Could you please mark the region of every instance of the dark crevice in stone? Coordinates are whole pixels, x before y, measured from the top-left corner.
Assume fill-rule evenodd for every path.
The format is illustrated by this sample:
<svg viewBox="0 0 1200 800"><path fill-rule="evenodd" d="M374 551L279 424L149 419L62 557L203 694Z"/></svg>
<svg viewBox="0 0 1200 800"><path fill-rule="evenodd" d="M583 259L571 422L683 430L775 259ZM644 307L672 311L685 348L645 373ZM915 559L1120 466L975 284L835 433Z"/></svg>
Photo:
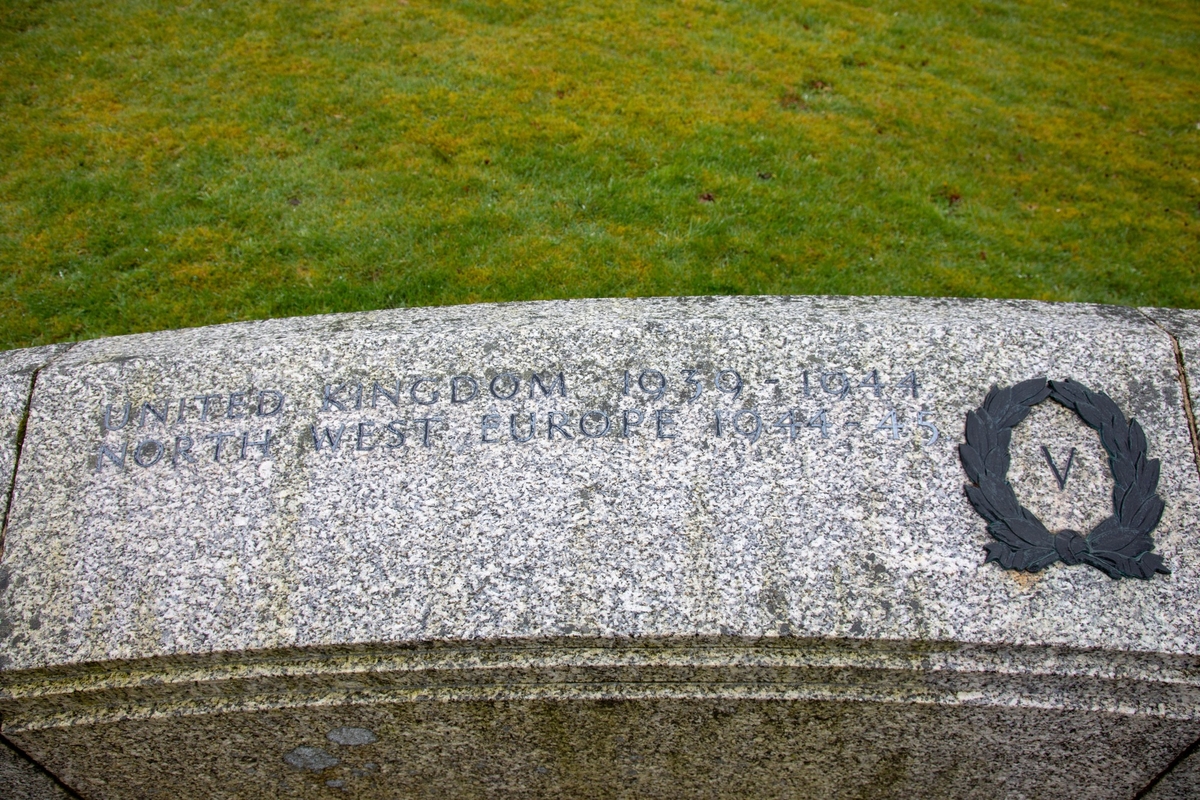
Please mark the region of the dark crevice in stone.
<svg viewBox="0 0 1200 800"><path fill-rule="evenodd" d="M3 560L6 538L15 490L18 472L20 467L22 452L35 389L41 368L32 372L22 415L18 425L15 444L14 458L11 478L6 493L3 512L3 521L0 527L0 561Z"/></svg>
<svg viewBox="0 0 1200 800"><path fill-rule="evenodd" d="M1143 312L1144 316L1168 336L1172 344L1175 356L1178 376L1182 391L1182 398L1188 425L1190 437L1193 449L1193 456L1198 472L1200 472L1200 442L1194 410L1191 403L1190 388L1186 366L1182 349L1176 336L1156 320Z"/></svg>
<svg viewBox="0 0 1200 800"><path fill-rule="evenodd" d="M1200 739L1198 739L1187 747L1160 772L1144 787L1136 794L1133 800L1142 800L1147 797L1154 788L1176 768L1196 752L1200 745Z"/></svg>
<svg viewBox="0 0 1200 800"><path fill-rule="evenodd" d="M15 755L29 764L31 768L44 777L64 793L66 797L76 800L85 800L82 796L38 762L32 758L21 748L4 735L0 733L0 747L8 747Z"/></svg>

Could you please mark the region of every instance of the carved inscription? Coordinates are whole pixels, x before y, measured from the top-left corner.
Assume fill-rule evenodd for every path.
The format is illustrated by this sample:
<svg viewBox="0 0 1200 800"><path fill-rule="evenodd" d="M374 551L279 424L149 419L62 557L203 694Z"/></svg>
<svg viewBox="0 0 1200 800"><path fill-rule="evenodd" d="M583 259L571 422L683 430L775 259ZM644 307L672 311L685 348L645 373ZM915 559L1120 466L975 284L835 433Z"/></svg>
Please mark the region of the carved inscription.
<svg viewBox="0 0 1200 800"><path fill-rule="evenodd" d="M106 405L98 412L102 437L89 462L96 471L177 467L181 464L271 459L280 447L298 447L330 457L340 452L389 452L411 447L434 448L451 433L445 408L478 406L470 437L481 445L498 446L541 442L561 445L599 439L634 440L643 438L667 440L700 435L755 444L768 439L790 442L807 436L824 441L839 435L869 436L887 440L913 439L926 448L942 438L930 409L902 410L893 400L921 400L921 382L915 370L900 373L891 380L876 368L857 375L843 370L805 371L788 387L778 378L762 377L753 388L738 368L668 370L649 367L615 373L611 385L599 387L601 395L617 394L617 406L569 409L576 383L566 371L502 371L483 375L455 374L445 378L422 375L367 381L337 381L320 384L310 395L293 399L275 388L241 388L176 398L130 398ZM311 419L295 441L280 440L281 418L302 413ZM696 403L710 406L697 415L686 414ZM865 414L857 398L878 409ZM550 408L528 408L533 401Z"/></svg>

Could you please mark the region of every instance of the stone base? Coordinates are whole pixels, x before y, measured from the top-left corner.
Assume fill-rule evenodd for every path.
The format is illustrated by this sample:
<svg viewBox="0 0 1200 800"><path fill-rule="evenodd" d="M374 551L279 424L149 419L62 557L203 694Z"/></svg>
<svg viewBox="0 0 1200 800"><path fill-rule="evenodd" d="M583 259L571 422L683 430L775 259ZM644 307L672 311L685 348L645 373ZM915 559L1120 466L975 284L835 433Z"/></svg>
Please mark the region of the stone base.
<svg viewBox="0 0 1200 800"><path fill-rule="evenodd" d="M799 640L614 642L582 641L434 646L380 652L362 648L127 663L101 671L80 670L13 684L6 733L87 798L328 797L341 790L356 798L431 797L987 797L1130 798L1200 735L1195 671L1186 660L1161 659L1150 669L1146 660L1047 648L996 648Z"/></svg>

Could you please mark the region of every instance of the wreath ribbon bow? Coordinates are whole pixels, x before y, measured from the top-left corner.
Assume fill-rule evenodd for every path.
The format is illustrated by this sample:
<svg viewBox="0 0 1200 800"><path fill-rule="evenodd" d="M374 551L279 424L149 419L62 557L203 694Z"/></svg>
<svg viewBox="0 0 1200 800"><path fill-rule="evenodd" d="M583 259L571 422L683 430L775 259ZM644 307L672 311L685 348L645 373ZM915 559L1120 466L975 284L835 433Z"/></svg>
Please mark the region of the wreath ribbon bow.
<svg viewBox="0 0 1200 800"><path fill-rule="evenodd" d="M1036 378L1003 389L993 386L981 406L966 415L965 442L959 446L960 457L970 482L964 489L976 511L987 521L987 529L996 541L986 544L986 563L995 561L1005 568L1035 573L1060 560L1066 565L1089 564L1117 580L1122 576L1149 579L1156 573L1169 574L1160 555L1150 552L1154 545L1150 534L1160 520L1165 505L1157 493L1161 462L1147 458L1147 441L1137 420L1127 420L1113 400L1102 392L1094 392L1072 380L1058 381ZM1071 529L1052 534L1034 514L1020 504L1007 477L1012 429L1027 416L1032 407L1049 398L1074 411L1090 427L1097 430L1107 452L1114 481L1113 498L1114 512L1085 536Z"/></svg>

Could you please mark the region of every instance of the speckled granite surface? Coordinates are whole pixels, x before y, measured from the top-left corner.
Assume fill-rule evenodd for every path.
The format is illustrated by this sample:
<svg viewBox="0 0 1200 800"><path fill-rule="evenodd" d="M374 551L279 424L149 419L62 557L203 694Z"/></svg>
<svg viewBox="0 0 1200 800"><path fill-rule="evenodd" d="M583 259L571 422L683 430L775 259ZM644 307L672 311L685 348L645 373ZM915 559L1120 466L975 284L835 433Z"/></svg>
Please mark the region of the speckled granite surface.
<svg viewBox="0 0 1200 800"><path fill-rule="evenodd" d="M46 362L67 349L63 344L15 351L0 352L0 485L4 492L4 499L0 503L0 514L7 514L9 493L17 460L19 439L29 402L34 376Z"/></svg>
<svg viewBox="0 0 1200 800"><path fill-rule="evenodd" d="M1145 800L1193 800L1200 795L1200 756L1193 753L1176 765L1154 785L1150 791L1144 795Z"/></svg>
<svg viewBox="0 0 1200 800"><path fill-rule="evenodd" d="M33 398L0 573L0 705L7 735L89 797L187 795L173 769L197 774L195 796L268 797L352 790L359 797L509 794L535 796L982 796L1130 797L1200 734L1200 578L1196 543L1200 490L1172 337L1136 309L1009 302L862 298L708 298L580 301L409 310L244 324L80 343L42 369ZM963 495L963 420L990 388L1044 375L1103 390L1144 427L1166 509L1153 538L1171 574L1116 582L1092 567L1055 565L1033 576L982 563L988 532ZM1022 502L1051 527L1085 530L1112 512L1112 476L1095 432L1049 401L1013 431L1009 477ZM371 730L376 742L350 745L327 739L336 728Z"/></svg>
<svg viewBox="0 0 1200 800"><path fill-rule="evenodd" d="M0 353L0 486L4 492L0 503L0 521L6 518L21 434L34 377L39 369L49 360L66 349L66 346L50 346ZM54 798L63 796L58 787L20 754L0 741L0 796L14 800ZM0 563L3 557L3 533L0 529ZM4 629L4 618L0 616L0 634Z"/></svg>
<svg viewBox="0 0 1200 800"><path fill-rule="evenodd" d="M7 800L68 800L71 796L58 785L54 780L33 764L21 753L0 739L0 795Z"/></svg>

